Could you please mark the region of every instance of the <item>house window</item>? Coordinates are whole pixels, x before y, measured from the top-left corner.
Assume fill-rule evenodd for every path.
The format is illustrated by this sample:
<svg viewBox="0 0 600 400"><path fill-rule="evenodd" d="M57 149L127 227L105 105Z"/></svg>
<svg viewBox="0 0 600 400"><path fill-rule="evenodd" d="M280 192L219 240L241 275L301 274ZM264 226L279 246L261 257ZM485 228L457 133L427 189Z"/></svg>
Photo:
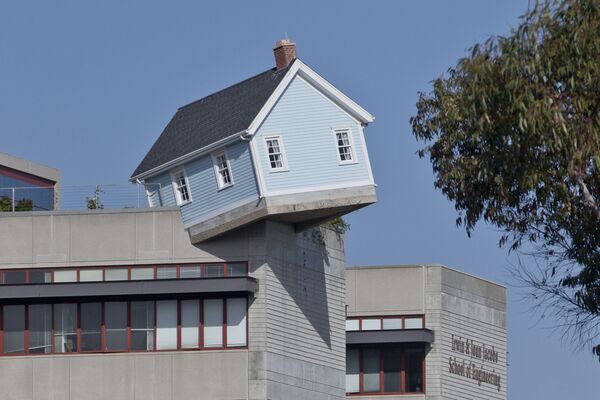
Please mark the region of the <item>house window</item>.
<svg viewBox="0 0 600 400"><path fill-rule="evenodd" d="M384 346L380 347L347 348L346 375L346 392L350 394L391 394L424 393L424 366L425 353L424 349Z"/></svg>
<svg viewBox="0 0 600 400"><path fill-rule="evenodd" d="M191 202L191 194L189 188L189 182L184 170L180 169L172 173L172 184L175 194L177 205L183 205Z"/></svg>
<svg viewBox="0 0 600 400"><path fill-rule="evenodd" d="M231 171L231 167L227 155L226 151L221 151L221 152L213 154L213 163L219 190L233 185L233 179Z"/></svg>
<svg viewBox="0 0 600 400"><path fill-rule="evenodd" d="M352 140L350 130L345 129L343 130L335 130L334 132L336 139L336 143L338 151L339 161L341 164L348 163L352 163L356 162L353 150Z"/></svg>
<svg viewBox="0 0 600 400"><path fill-rule="evenodd" d="M267 151L269 159L269 163L271 171L282 171L287 169L287 165L285 157L282 138L278 136L276 137L269 137L265 138Z"/></svg>

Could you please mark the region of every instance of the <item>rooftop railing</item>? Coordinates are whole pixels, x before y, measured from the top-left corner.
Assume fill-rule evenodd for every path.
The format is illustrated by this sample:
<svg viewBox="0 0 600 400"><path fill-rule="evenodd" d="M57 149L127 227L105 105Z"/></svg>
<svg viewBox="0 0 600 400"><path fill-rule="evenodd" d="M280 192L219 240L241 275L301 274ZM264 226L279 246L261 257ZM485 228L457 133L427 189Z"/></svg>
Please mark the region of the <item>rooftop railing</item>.
<svg viewBox="0 0 600 400"><path fill-rule="evenodd" d="M47 187L10 187L0 188L0 212L40 211L63 210L112 209L131 208L145 208L149 207L146 191L153 191L161 189L159 184L106 184L102 185L90 185Z"/></svg>

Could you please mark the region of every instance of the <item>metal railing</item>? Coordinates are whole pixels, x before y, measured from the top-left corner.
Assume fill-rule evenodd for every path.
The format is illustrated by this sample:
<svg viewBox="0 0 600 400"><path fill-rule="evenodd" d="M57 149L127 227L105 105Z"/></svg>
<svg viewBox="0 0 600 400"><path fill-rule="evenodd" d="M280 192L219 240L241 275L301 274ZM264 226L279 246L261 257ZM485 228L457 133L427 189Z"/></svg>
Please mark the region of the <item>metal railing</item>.
<svg viewBox="0 0 600 400"><path fill-rule="evenodd" d="M12 187L0 188L0 212L38 211L63 210L108 209L127 208L145 208L150 206L148 202L147 191L160 193L160 184L107 184L103 185L89 185L46 187Z"/></svg>

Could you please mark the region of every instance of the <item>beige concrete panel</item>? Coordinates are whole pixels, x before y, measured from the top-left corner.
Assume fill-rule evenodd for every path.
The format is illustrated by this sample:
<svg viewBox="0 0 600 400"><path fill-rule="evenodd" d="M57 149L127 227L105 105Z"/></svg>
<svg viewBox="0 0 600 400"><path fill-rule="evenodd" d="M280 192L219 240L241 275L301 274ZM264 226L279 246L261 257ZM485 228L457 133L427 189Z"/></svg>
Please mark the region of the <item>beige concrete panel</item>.
<svg viewBox="0 0 600 400"><path fill-rule="evenodd" d="M26 358L18 358L8 357L0 360L0 391L2 400L29 400L33 399L33 376L32 372L33 368L31 360Z"/></svg>
<svg viewBox="0 0 600 400"><path fill-rule="evenodd" d="M68 217L63 216L45 215L41 215L32 217L33 223L33 261L37 263L63 263L68 261L69 255L70 231L70 225Z"/></svg>
<svg viewBox="0 0 600 400"><path fill-rule="evenodd" d="M71 215L71 261L108 261L113 260L134 261L136 253L135 248L136 244L135 213L100 213L98 214L91 214Z"/></svg>
<svg viewBox="0 0 600 400"><path fill-rule="evenodd" d="M348 311L354 311L356 308L356 269L347 269L345 274L346 286L346 304L348 307Z"/></svg>
<svg viewBox="0 0 600 400"><path fill-rule="evenodd" d="M130 400L134 399L135 359L128 355L120 355L111 357L103 357L104 399L117 400Z"/></svg>
<svg viewBox="0 0 600 400"><path fill-rule="evenodd" d="M170 260L173 256L173 248L174 244L173 237L173 228L172 221L174 213L166 212L160 212L158 213L141 213L135 214L136 230L136 258L139 260Z"/></svg>
<svg viewBox="0 0 600 400"><path fill-rule="evenodd" d="M105 379L103 366L104 361L102 356L78 356L76 357L69 357L70 365L70 371L68 384L70 392L70 399L75 400L104 400L104 388L107 383Z"/></svg>
<svg viewBox="0 0 600 400"><path fill-rule="evenodd" d="M33 369L33 400L69 400L69 359L64 357L48 356L50 357L32 357Z"/></svg>
<svg viewBox="0 0 600 400"><path fill-rule="evenodd" d="M31 263L33 259L32 229L32 216L21 216L9 217L3 214L0 218L0 264L10 266L10 264Z"/></svg>
<svg viewBox="0 0 600 400"><path fill-rule="evenodd" d="M134 397L135 400L172 400L172 354L166 354L158 355L154 354L141 354L133 356L135 366Z"/></svg>
<svg viewBox="0 0 600 400"><path fill-rule="evenodd" d="M173 355L173 400L184 400L196 398L217 399L246 399L248 387L248 351L225 351L221 352L180 353Z"/></svg>

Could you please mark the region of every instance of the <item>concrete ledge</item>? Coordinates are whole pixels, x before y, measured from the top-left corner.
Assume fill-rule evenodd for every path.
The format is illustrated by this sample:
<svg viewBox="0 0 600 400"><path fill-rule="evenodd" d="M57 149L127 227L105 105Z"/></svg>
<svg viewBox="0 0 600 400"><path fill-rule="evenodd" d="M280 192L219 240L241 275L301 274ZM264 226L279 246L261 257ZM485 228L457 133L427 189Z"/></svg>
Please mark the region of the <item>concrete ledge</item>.
<svg viewBox="0 0 600 400"><path fill-rule="evenodd" d="M195 294L240 293L255 293L258 288L258 282L252 277L237 277L235 278L210 278L166 280L131 281L91 282L15 285L0 285L0 301L25 300L58 299L85 298L128 297L144 297L168 295Z"/></svg>
<svg viewBox="0 0 600 400"><path fill-rule="evenodd" d="M426 329L412 329L408 330L392 330L370 331L352 331L346 332L346 345L369 344L404 343L426 343L431 344L434 340L434 336L433 331Z"/></svg>

